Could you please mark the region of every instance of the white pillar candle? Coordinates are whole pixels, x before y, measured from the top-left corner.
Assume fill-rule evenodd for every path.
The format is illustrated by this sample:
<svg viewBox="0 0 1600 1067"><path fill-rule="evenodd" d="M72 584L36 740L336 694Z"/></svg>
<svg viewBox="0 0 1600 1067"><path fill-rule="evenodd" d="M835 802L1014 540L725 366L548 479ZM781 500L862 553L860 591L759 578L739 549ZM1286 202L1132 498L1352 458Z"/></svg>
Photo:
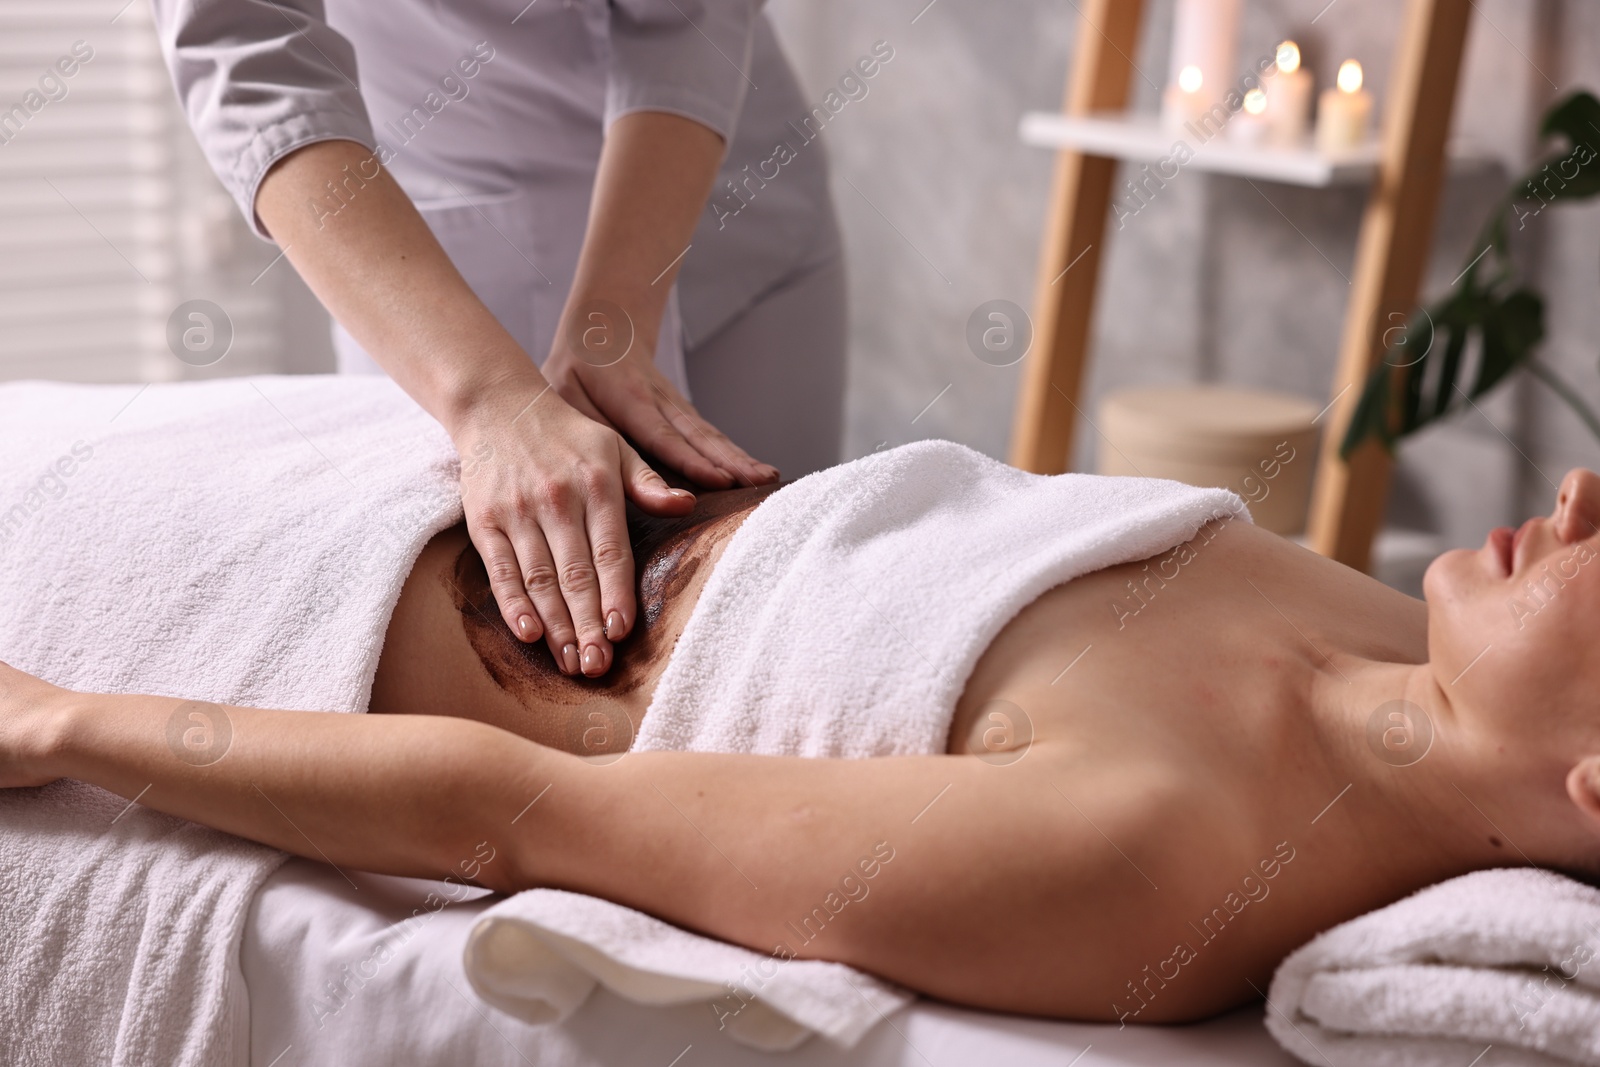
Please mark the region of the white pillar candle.
<svg viewBox="0 0 1600 1067"><path fill-rule="evenodd" d="M1245 94L1241 111L1232 120L1227 128L1229 142L1245 146L1256 146L1267 142L1270 131L1268 96L1261 88L1251 90Z"/></svg>
<svg viewBox="0 0 1600 1067"><path fill-rule="evenodd" d="M1201 118L1224 98L1228 90L1239 80L1241 72L1234 70L1234 53L1240 15L1241 0L1176 0L1167 90L1163 93L1162 112L1163 123L1174 128Z"/></svg>
<svg viewBox="0 0 1600 1067"><path fill-rule="evenodd" d="M1270 140L1279 145L1297 146L1305 140L1309 122L1314 79L1310 71L1303 67L1301 53L1295 41L1283 41L1276 50L1276 70L1266 83L1267 119Z"/></svg>
<svg viewBox="0 0 1600 1067"><path fill-rule="evenodd" d="M1172 130L1176 130L1200 117L1211 106L1203 91L1205 87L1203 73L1197 65L1192 64L1183 68L1174 82L1164 90L1161 113L1163 125Z"/></svg>
<svg viewBox="0 0 1600 1067"><path fill-rule="evenodd" d="M1339 69L1336 88L1327 89L1320 95L1316 132L1317 148L1324 153L1335 154L1358 147L1366 141L1373 107L1373 97L1362 88L1362 69L1356 60L1346 60Z"/></svg>

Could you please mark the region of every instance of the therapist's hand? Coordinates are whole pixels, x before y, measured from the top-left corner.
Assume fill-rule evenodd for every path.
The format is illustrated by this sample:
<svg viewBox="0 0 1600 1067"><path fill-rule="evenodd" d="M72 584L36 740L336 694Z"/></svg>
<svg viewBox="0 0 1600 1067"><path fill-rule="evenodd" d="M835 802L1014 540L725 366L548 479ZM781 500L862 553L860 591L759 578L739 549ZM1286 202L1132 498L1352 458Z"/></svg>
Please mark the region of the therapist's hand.
<svg viewBox="0 0 1600 1067"><path fill-rule="evenodd" d="M578 412L551 388L530 358L467 286L402 189L366 148L346 140L307 145L284 157L264 178L256 200L257 214L319 299L398 383L446 428L463 460L462 492L469 531L487 567L499 609L512 632L525 640L545 640L563 670L602 674L612 661L612 642L630 632L636 620L632 557L625 522L625 497L655 515L684 514L693 506L693 495L669 488L613 430ZM322 202L328 190L355 175L364 183L334 211Z"/></svg>
<svg viewBox="0 0 1600 1067"><path fill-rule="evenodd" d="M757 485L777 480L778 471L753 459L700 415L654 366L654 350L677 271L692 251L690 242L722 157L723 141L715 131L693 120L666 112L640 111L621 115L608 126L598 167L583 248L543 372L561 396L580 411L613 426L657 460L708 488Z"/></svg>
<svg viewBox="0 0 1600 1067"><path fill-rule="evenodd" d="M625 515L625 497L652 515L681 515L693 508L693 494L669 487L615 431L578 412L538 379L531 377L518 387L498 391L451 428L462 460L461 490L469 534L483 560L495 599L509 628L525 642L543 639L565 673L598 677L612 666L612 643L628 635L637 619L633 564Z"/></svg>
<svg viewBox="0 0 1600 1067"><path fill-rule="evenodd" d="M657 368L647 348L635 343L632 350L615 363L596 353L577 350L562 338L541 369L553 388L576 410L616 428L656 458L704 487L718 489L765 484L778 480L778 470L757 461L703 417ZM562 331L582 341L583 329Z"/></svg>

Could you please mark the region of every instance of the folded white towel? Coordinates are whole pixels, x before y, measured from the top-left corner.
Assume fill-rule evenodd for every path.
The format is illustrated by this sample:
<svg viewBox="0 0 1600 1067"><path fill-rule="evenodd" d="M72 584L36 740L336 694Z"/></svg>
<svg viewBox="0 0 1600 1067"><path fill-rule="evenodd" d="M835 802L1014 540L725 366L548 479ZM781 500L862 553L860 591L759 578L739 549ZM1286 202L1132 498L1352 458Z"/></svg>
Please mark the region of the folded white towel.
<svg viewBox="0 0 1600 1067"><path fill-rule="evenodd" d="M385 379L261 378L140 387L15 383L0 388L0 659L59 684L90 691L156 693L219 703L355 712L365 708L386 625L405 577L426 540L461 517L450 441L434 421ZM216 1065L242 1063L248 1052L235 960L249 899L283 854L156 813L79 782L62 782L43 789L0 791L0 1059L8 1064Z"/></svg>
<svg viewBox="0 0 1600 1067"><path fill-rule="evenodd" d="M812 960L779 960L688 932L644 914L598 898L554 890L538 890L518 895L492 909L474 927L465 952L465 970L482 997L498 1008L532 1024L561 1021L578 1008L598 984L635 1003L657 1006L697 1003L711 1005L723 1030L734 1040L766 1051L792 1050L820 1029L840 1045L851 1046L882 1018L910 1002L908 994L841 964Z"/></svg>
<svg viewBox="0 0 1600 1067"><path fill-rule="evenodd" d="M1117 563L1147 558L1186 540L1214 517L1249 515L1233 493L1150 479L1031 475L953 443L932 441L909 445L809 476L770 497L747 518L727 546L681 636L637 737L635 750L690 750L826 757L870 757L944 752L955 704L980 656L1008 621L1045 591L1075 577ZM706 1001L734 1039L768 1049L793 1047L814 1032L847 1047L908 996L890 985L841 965L788 961L705 939L619 906L568 893L534 889L494 906L479 920L465 970L484 999L530 1022L564 1018L597 982L647 1002ZM590 981L560 968L557 957L585 971Z"/></svg>
<svg viewBox="0 0 1600 1067"><path fill-rule="evenodd" d="M1494 1065L1600 1067L1600 890L1547 871L1498 868L1454 878L1327 931L1284 960L1271 985L1265 1024L1282 1046L1307 1063L1340 1067L1465 1067L1492 1045Z"/></svg>

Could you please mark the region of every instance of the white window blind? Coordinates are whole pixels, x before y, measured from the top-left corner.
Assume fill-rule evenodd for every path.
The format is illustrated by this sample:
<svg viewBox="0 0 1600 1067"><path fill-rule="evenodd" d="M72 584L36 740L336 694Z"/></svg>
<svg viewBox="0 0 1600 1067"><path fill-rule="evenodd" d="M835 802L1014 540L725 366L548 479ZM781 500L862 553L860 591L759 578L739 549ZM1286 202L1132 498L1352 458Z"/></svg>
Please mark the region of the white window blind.
<svg viewBox="0 0 1600 1067"><path fill-rule="evenodd" d="M278 251L252 238L195 147L167 77L146 0L49 0L5 0L0 6L0 378L47 378L82 381L139 381L273 371L282 364L278 323L286 262L270 267ZM225 310L235 337L227 355L212 367L196 368L168 350L168 319L181 302L208 299Z"/></svg>

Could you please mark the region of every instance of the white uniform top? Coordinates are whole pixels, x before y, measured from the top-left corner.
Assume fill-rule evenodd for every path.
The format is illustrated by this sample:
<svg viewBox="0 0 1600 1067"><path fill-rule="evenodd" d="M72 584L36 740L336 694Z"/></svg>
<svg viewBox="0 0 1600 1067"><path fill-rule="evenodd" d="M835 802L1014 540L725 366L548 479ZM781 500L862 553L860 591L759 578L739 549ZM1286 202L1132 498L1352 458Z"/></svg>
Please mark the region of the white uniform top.
<svg viewBox="0 0 1600 1067"><path fill-rule="evenodd" d="M665 110L702 122L728 139L728 154L669 305L656 358L670 378L685 387L678 310L691 337L706 338L837 239L827 190L825 159L797 83L756 0L218 0L153 0L164 53L196 137L216 173L262 237L252 204L261 178L277 159L313 141L348 138L374 150L413 199L468 283L536 361L546 356L576 268L604 129L615 117L637 110ZM749 178L782 142L793 155L773 181ZM734 216L716 202L738 206L729 184L737 175L745 206ZM308 212L333 212L341 195L331 191ZM345 185L358 195L359 175Z"/></svg>

